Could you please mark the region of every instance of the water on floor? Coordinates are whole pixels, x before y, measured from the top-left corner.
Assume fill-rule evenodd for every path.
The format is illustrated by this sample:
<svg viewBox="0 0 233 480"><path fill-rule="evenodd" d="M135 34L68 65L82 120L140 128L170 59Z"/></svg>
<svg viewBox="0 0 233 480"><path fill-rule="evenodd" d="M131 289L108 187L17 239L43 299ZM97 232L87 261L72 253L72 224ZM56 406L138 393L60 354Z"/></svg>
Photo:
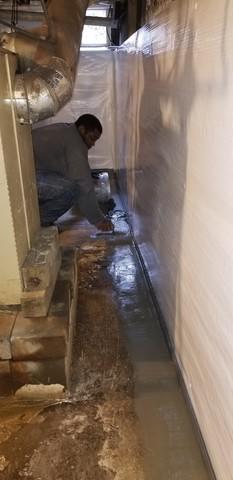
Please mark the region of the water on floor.
<svg viewBox="0 0 233 480"><path fill-rule="evenodd" d="M12 399L2 401L0 408L1 425L0 432L0 478L6 480L32 479L39 480L205 480L209 478L194 431L193 424L178 383L175 368L168 351L137 255L131 241L127 224L122 220L116 222L116 235L97 237L95 230L82 220L69 217L63 224L64 230L60 237L62 245L79 247L79 277L78 306L75 339L73 347L72 380L72 391L63 399L45 401L19 401Z"/></svg>

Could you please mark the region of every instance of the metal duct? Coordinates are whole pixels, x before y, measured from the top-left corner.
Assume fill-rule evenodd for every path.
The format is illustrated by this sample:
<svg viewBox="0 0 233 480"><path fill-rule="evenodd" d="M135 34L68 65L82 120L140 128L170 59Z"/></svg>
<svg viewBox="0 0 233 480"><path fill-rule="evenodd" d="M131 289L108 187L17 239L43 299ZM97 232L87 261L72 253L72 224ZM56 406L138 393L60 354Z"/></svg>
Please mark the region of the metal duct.
<svg viewBox="0 0 233 480"><path fill-rule="evenodd" d="M15 88L14 96L19 117L22 122L34 123L54 115L71 97L80 47L82 31L85 19L85 15L88 4L88 0L51 0L48 5L49 38L45 40L21 33L4 33L1 37L0 45L5 49L11 52L18 54L20 73L16 75Z"/></svg>

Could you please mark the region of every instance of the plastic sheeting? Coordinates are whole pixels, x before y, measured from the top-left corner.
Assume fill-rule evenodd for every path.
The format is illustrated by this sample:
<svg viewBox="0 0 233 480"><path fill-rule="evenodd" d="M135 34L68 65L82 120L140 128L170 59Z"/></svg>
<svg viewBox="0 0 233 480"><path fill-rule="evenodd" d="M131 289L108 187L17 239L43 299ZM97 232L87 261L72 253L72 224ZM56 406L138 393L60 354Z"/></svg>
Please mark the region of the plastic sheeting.
<svg viewBox="0 0 233 480"><path fill-rule="evenodd" d="M152 14L150 23L138 32L117 52L82 52L72 101L51 121L73 121L81 114L88 111L97 115L103 123L105 133L90 154L93 168L117 168L125 202L131 215L134 233L143 257L172 340L177 358L218 480L232 480L233 422L233 330L232 326L233 314L233 187L232 135L233 73L232 41L233 37L233 3L228 0L186 0L176 0L156 16ZM116 144L116 164L113 158Z"/></svg>
<svg viewBox="0 0 233 480"><path fill-rule="evenodd" d="M233 2L213 0L181 0L174 2L157 16L151 14L151 23L135 34L116 55L116 100L117 110L116 133L117 142L116 159L120 182L131 217L135 236L145 262L174 346L176 355L218 480L232 480L233 424L233 270L233 162L232 158L233 142L232 130L233 118L233 58L232 54L233 26Z"/></svg>
<svg viewBox="0 0 233 480"><path fill-rule="evenodd" d="M73 122L81 115L85 113L90 113L96 115L102 123L103 129L103 134L94 147L89 151L89 160L91 168L95 169L104 168L110 169L115 167L115 147L114 124L114 116L115 112L114 105L114 82L113 78L114 70L113 52L109 50L100 51L96 50L85 51L81 49L77 75L71 100L59 111L57 115L35 126L36 128L43 125L61 122Z"/></svg>

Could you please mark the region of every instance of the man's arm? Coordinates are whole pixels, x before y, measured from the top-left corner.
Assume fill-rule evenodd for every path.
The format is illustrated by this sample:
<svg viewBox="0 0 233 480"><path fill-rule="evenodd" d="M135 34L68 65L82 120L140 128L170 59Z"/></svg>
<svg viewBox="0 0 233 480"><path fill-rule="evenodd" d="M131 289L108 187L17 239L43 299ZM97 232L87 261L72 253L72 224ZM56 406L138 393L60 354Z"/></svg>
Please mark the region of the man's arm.
<svg viewBox="0 0 233 480"><path fill-rule="evenodd" d="M113 230L113 223L104 216L99 206L94 189L94 186L88 161L88 152L86 147L82 144L82 140L78 137L75 131L72 135L66 139L65 153L67 168L67 177L75 181L77 188L76 204L79 208L82 214L87 218L90 223L95 225L99 229L105 231L109 231Z"/></svg>
<svg viewBox="0 0 233 480"><path fill-rule="evenodd" d="M104 216L99 207L93 185L89 192L83 185L80 189L80 185L78 185L77 188L79 192L77 196L77 205L83 215L87 218L90 223L95 225L97 229L104 231L109 231L113 230L113 225L111 221Z"/></svg>

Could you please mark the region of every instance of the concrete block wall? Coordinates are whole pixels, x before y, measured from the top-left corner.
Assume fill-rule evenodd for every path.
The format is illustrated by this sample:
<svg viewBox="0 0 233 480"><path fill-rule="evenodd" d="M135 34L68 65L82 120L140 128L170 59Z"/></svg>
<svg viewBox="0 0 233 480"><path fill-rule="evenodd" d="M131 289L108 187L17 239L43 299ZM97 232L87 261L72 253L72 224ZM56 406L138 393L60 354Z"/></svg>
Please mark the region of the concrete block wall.
<svg viewBox="0 0 233 480"><path fill-rule="evenodd" d="M13 394L18 388L26 384L60 384L69 389L71 353L74 329L73 325L76 318L77 292L77 250L71 249L63 249L62 263L47 316L41 317L25 317L21 309L0 310L0 397Z"/></svg>

